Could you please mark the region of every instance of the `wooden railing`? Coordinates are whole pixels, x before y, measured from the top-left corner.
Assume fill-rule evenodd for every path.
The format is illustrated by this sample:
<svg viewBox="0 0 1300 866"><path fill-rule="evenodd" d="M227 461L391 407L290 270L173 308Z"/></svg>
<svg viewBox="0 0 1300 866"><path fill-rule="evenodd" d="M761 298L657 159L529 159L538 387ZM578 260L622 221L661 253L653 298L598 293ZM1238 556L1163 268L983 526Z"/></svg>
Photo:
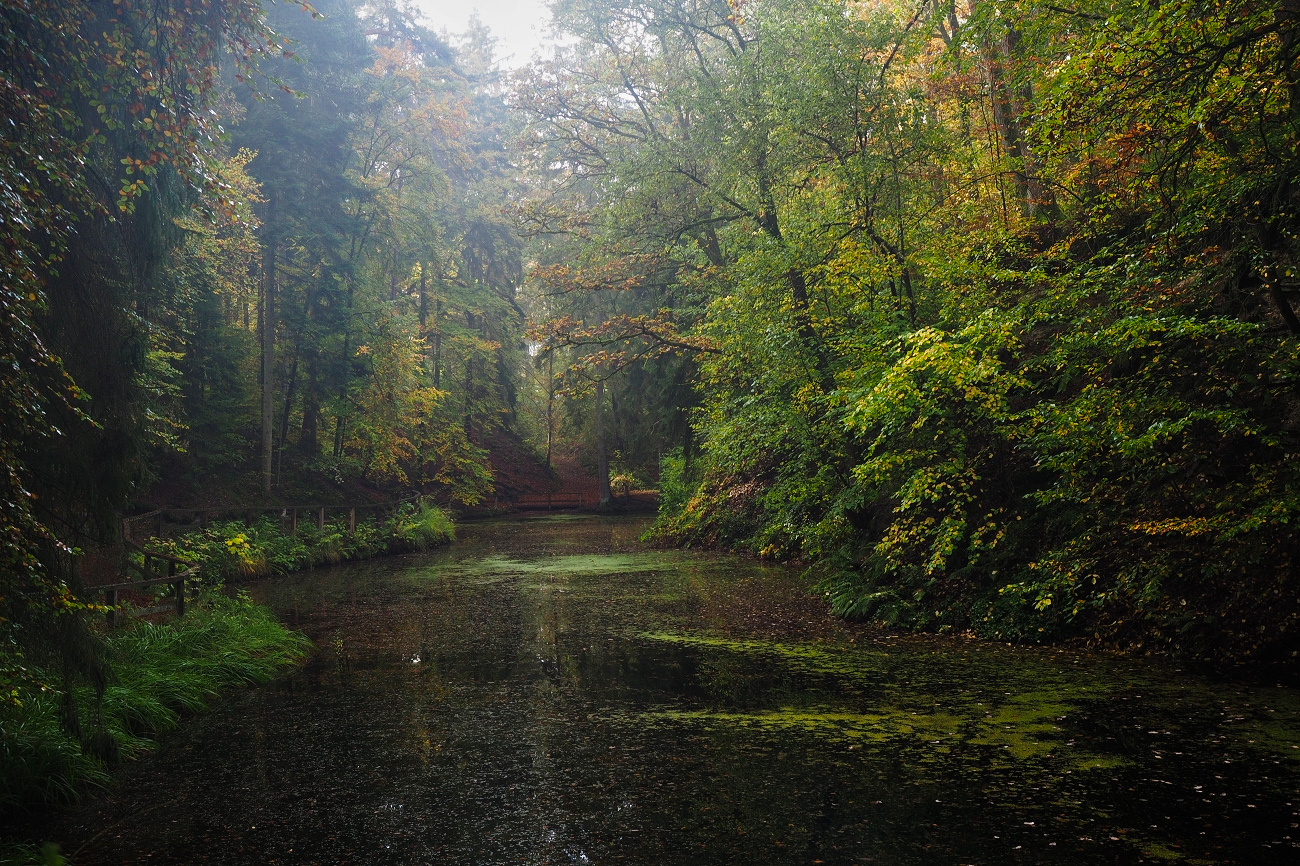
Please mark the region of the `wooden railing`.
<svg viewBox="0 0 1300 866"><path fill-rule="evenodd" d="M395 501L346 505L298 505L242 506L188 508L163 508L122 519L123 539L133 542L137 534L137 527L141 527L146 537L150 535L163 535L168 516L175 515L197 516L200 525L223 516L242 518L246 524L252 524L258 514L278 513L282 520L288 518L291 533L296 534L301 518L314 519L319 531L324 529L327 513L347 512L349 535L355 531L358 512L395 509L406 503L418 501L419 497L407 497Z"/></svg>
<svg viewBox="0 0 1300 866"><path fill-rule="evenodd" d="M525 495L519 497L513 502L516 508L569 508L574 507L581 508L585 507L585 496L581 493L550 493L546 494Z"/></svg>
<svg viewBox="0 0 1300 866"><path fill-rule="evenodd" d="M186 581L196 579L198 575L198 566L184 559L146 550L128 539L126 543L127 551L141 554L143 564L137 565L129 556L126 560L126 569L139 575L138 579L93 587L91 591L103 593L107 610L106 615L109 625L115 625L119 614L119 598L123 590L143 589L162 584L171 584L174 601L148 608L132 610L125 615L139 616L162 612L174 609L178 617L184 617L186 606ZM153 563L158 563L158 570L154 568Z"/></svg>
<svg viewBox="0 0 1300 866"><path fill-rule="evenodd" d="M90 587L91 592L103 594L109 623L116 624L119 615L140 616L174 609L178 616L184 616L186 604L185 583L198 578L198 566L188 560L144 549L137 541L137 537L163 537L169 516L198 516L199 525L224 516L242 517L245 523L251 525L259 514L279 513L281 520L288 519L291 533L297 534L301 515L314 519L318 529L323 531L328 512L346 511L349 535L355 534L358 512L391 509L395 510L404 504L417 501L419 497L408 497L396 501L350 505L274 505L186 508L165 508L124 518L122 522L122 535L126 551L125 570L139 575L133 579ZM173 599L165 604L127 612L119 610L119 602L124 591L149 588L161 584L171 584ZM134 553L140 556L142 564L138 566L130 556Z"/></svg>

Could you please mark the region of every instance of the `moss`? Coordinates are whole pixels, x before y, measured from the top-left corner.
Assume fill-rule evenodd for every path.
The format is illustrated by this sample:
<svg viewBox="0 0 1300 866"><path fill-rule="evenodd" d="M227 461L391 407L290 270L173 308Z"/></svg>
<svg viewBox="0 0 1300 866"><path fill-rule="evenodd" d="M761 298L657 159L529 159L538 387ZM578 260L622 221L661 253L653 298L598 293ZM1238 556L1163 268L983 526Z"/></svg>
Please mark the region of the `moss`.
<svg viewBox="0 0 1300 866"><path fill-rule="evenodd" d="M696 724L800 733L847 741L880 743L900 739L910 739L924 744L931 753L945 754L958 747L979 746L996 748L1001 756L1020 761L1051 756L1077 770L1112 769L1127 764L1122 758L1095 754L1063 747L1054 727L1036 723L1044 716L1033 716L1034 721L1019 725L1004 717L992 722L982 722L947 711L927 712L899 707L879 707L870 712L855 712L838 707L784 708L747 713L703 710L686 711L666 710L643 713L643 720L650 723Z"/></svg>
<svg viewBox="0 0 1300 866"><path fill-rule="evenodd" d="M805 731L823 736L882 742L894 737L918 737L930 740L936 737L957 737L960 718L944 713L919 713L896 709L886 709L873 713L856 713L833 707L811 708L786 707L775 710L751 713L701 711L662 711L643 714L647 720L686 722Z"/></svg>
<svg viewBox="0 0 1300 866"><path fill-rule="evenodd" d="M690 635L662 632L642 632L638 636L644 639L714 649L720 649L739 654L758 654L775 656L808 672L854 676L881 669L879 662L873 664L868 660L887 658L887 652L849 649L834 645L795 644L758 640L738 640L706 635Z"/></svg>
<svg viewBox="0 0 1300 866"><path fill-rule="evenodd" d="M1282 756L1293 761L1300 762L1300 695L1289 689L1252 689L1246 696L1248 709L1243 711L1244 719L1232 729L1237 740L1249 748Z"/></svg>
<svg viewBox="0 0 1300 866"><path fill-rule="evenodd" d="M1059 736L1061 729L1056 721L1078 710L1077 706L1060 702L1060 694L1045 692L1032 692L1012 696L983 719L975 719L972 727L978 732L968 740L971 744L999 747L1005 750L1012 756L1021 760L1050 754L1061 749L1063 745ZM1096 756L1088 756L1094 765L1099 766ZM1101 762L1108 766L1114 765L1111 758Z"/></svg>
<svg viewBox="0 0 1300 866"><path fill-rule="evenodd" d="M1176 861L1184 859L1182 854L1159 842L1147 842L1139 845L1139 848L1144 855L1160 860L1167 861Z"/></svg>

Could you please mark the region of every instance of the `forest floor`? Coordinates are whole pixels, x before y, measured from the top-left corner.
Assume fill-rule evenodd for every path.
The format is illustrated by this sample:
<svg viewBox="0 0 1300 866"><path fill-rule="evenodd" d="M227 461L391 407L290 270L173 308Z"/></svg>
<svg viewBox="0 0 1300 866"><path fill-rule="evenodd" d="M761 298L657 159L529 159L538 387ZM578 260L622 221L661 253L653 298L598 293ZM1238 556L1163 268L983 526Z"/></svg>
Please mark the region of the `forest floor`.
<svg viewBox="0 0 1300 866"><path fill-rule="evenodd" d="M208 473L199 478L164 462L155 481L136 498L136 510L212 508L225 509L271 505L306 505L318 503L361 504L387 502L411 490L355 478L333 479L306 466L294 455L286 454L271 495L261 493L258 461L252 460L224 472ZM451 510L467 516L484 516L512 510L518 498L551 495L567 499L580 496L585 508L592 508L599 501L599 482L578 449L554 453L551 467L519 436L501 430L491 435L483 445L487 449L495 487L488 499L469 509L450 504ZM616 491L616 511L654 511L657 499L652 491ZM440 501L437 490L430 488L422 491Z"/></svg>

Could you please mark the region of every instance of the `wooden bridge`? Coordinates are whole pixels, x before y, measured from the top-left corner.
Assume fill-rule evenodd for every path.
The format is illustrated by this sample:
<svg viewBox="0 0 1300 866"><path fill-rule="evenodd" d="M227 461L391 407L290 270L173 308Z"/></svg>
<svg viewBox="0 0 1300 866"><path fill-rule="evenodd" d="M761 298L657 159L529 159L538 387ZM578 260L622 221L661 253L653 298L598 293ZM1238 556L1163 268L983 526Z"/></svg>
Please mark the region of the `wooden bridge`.
<svg viewBox="0 0 1300 866"><path fill-rule="evenodd" d="M527 494L517 497L513 503L515 507L523 510L565 508L586 508L586 497L581 493L567 493L557 492L544 494Z"/></svg>

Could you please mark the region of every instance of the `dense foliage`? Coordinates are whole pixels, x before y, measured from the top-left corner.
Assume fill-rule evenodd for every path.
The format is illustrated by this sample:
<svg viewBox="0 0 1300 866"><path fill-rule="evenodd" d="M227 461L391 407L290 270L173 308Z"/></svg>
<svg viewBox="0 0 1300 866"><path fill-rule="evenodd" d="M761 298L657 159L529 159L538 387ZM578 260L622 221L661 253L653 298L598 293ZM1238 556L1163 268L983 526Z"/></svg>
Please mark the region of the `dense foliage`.
<svg viewBox="0 0 1300 866"><path fill-rule="evenodd" d="M698 367L691 430L669 468L657 537L680 544L723 544L815 564L834 610L902 625L1029 640L1069 637L1219 656L1296 652L1300 611L1296 573L1298 321L1293 309L1300 166L1300 21L1289 3L983 0L911 3L569 0L556 13L575 43L520 81L520 106L531 115L529 146L548 183L528 213L568 246L565 269L540 273L555 298L589 298L579 314L552 320L548 346L582 346L593 366L638 363L669 349Z"/></svg>
<svg viewBox="0 0 1300 866"><path fill-rule="evenodd" d="M215 108L223 75L247 79L255 66L283 51L256 2L143 3L6 3L0 10L3 49L0 90L6 121L0 137L4 251L0 256L0 302L4 317L0 394L5 472L0 558L0 675L4 703L17 707L34 683L63 685L45 696L67 733L93 757L110 757L116 749L111 733L100 723L83 727L79 687L103 696L112 670L81 613L88 605L79 593L78 554L115 536L118 512L142 477L149 443L168 437L166 358L150 344L152 306L167 250L177 243L180 228L173 220L189 207L225 208L230 196L216 169L221 130Z"/></svg>
<svg viewBox="0 0 1300 866"><path fill-rule="evenodd" d="M400 507L391 518L370 520L362 519L350 530L346 518L337 517L320 528L309 522L300 525L297 532L288 532L280 521L263 518L250 524L239 521L213 523L199 530L148 542L149 551L178 557L198 566L200 579L206 586L219 587L223 582L243 580L392 553L427 550L450 542L454 536L454 526L443 511L427 503L409 503Z"/></svg>

